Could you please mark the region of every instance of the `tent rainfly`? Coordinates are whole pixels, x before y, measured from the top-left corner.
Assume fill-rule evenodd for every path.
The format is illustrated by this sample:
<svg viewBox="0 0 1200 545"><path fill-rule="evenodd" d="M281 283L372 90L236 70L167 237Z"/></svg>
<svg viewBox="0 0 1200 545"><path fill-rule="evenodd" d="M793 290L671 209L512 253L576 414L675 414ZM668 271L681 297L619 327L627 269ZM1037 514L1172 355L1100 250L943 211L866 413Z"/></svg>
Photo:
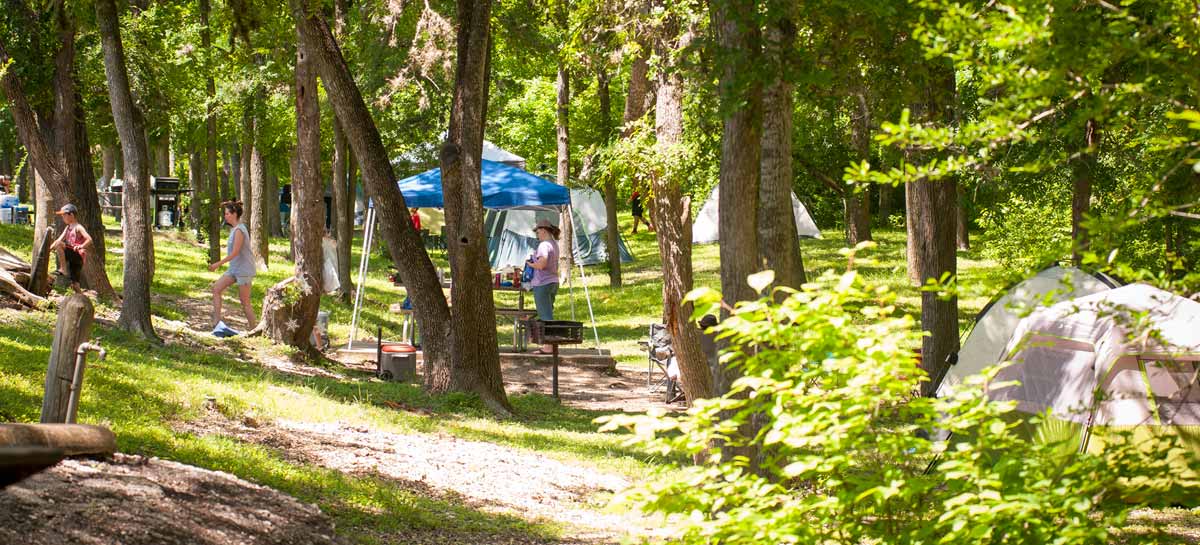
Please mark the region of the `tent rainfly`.
<svg viewBox="0 0 1200 545"><path fill-rule="evenodd" d="M1027 279L1009 287L980 311L959 350L956 363L948 369L938 389L939 395L963 381L965 377L976 374L1003 361L1005 350L1020 322L1035 309L1048 303L1055 303L1108 290L1119 285L1114 279L1102 274L1088 274L1076 268L1055 266L1047 268Z"/></svg>
<svg viewBox="0 0 1200 545"><path fill-rule="evenodd" d="M484 231L489 235L489 258L493 269L522 266L526 258L535 251L538 242L530 228L539 220L545 219L556 225L559 223L559 214L543 210L510 210L489 210L486 217ZM600 192L590 188L571 188L570 193L574 239L573 252L575 262L580 265L590 265L607 262L608 254L605 240L607 225L606 206ZM622 262L632 262L633 258L622 237L618 237L618 246Z"/></svg>
<svg viewBox="0 0 1200 545"><path fill-rule="evenodd" d="M693 224L692 231L692 244L701 244L716 243L719 239L718 222L719 214L718 206L719 194L719 187L714 187ZM821 234L805 207L793 192L791 196L793 212L797 233L802 238L822 238Z"/></svg>
<svg viewBox="0 0 1200 545"><path fill-rule="evenodd" d="M484 208L490 210L532 210L557 211L571 206L571 193L566 187L558 185L518 168L486 159L481 161L481 186ZM443 208L443 198L440 168L436 168L397 182L407 206L418 208ZM377 219L373 204L369 204L364 225L364 238L359 267L358 280L360 287L364 282ZM357 334L357 319L361 307L364 290L358 290L352 316L349 347ZM583 285L596 343L595 348L599 350L599 339L584 270L580 265L579 273L586 281ZM574 314L573 288L571 294L572 314ZM565 271L569 287L571 271Z"/></svg>

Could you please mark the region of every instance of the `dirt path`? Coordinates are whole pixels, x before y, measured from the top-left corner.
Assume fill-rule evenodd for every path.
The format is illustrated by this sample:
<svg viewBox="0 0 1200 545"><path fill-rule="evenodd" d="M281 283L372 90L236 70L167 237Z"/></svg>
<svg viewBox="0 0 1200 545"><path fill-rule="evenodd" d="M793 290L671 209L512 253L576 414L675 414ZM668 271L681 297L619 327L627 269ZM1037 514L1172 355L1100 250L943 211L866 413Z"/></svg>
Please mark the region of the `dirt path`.
<svg viewBox="0 0 1200 545"><path fill-rule="evenodd" d="M403 434L384 432L357 425L311 423L282 420L252 428L230 420L212 410L209 419L181 424L178 429L201 435L217 434L267 446L295 462L321 466L351 475L372 475L395 481L398 485L462 504L485 513L513 516L532 522L548 522L569 527L567 543L593 544L621 542L628 537L651 537L657 531L636 513L615 513L604 510L608 496L630 485L624 477L580 464L563 462L535 453L484 442L465 440L443 434Z"/></svg>

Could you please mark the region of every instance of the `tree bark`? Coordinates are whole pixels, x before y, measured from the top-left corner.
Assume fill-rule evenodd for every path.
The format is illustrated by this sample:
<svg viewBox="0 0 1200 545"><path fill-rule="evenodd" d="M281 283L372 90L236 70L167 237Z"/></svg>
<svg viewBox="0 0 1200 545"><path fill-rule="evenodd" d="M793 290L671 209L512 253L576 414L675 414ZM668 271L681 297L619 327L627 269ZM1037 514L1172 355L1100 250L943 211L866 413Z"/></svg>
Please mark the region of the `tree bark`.
<svg viewBox="0 0 1200 545"><path fill-rule="evenodd" d="M560 57L558 63L556 86L556 168L556 180L559 185L568 186L570 177L570 139L569 135L570 105L570 77L565 58ZM574 237L571 207L567 206L560 212L559 227L561 231L559 243L560 250L558 267L560 278L564 276L569 280L573 263ZM569 25L568 16L569 0L561 0L556 4L557 10L555 17L560 28L566 31Z"/></svg>
<svg viewBox="0 0 1200 545"><path fill-rule="evenodd" d="M894 212L894 207L893 203L895 190L893 186L884 184L876 187L878 195L879 207L878 217L882 226L889 226L888 220Z"/></svg>
<svg viewBox="0 0 1200 545"><path fill-rule="evenodd" d="M908 240L916 260L919 283L924 284L928 279L939 280L943 274L956 275L955 237L957 220L957 183L953 181L930 181L924 180L907 184L906 195L908 214ZM936 292L922 291L921 296L921 328L931 333L922 340L922 366L932 379L939 380L948 366L947 357L958 350L957 302L955 298L941 299ZM932 381L923 384L923 395L931 395L937 388Z"/></svg>
<svg viewBox="0 0 1200 545"><path fill-rule="evenodd" d="M772 79L767 83L763 100L764 110L762 136L761 180L758 194L759 200L758 224L760 260L775 273L774 285L798 289L805 281L805 274L792 205L792 182L793 178L792 149L793 86L787 79L785 69L796 33L794 24L786 18L782 17L769 23L765 52L770 64L779 68L772 71Z"/></svg>
<svg viewBox="0 0 1200 545"><path fill-rule="evenodd" d="M1085 126L1084 143L1086 148L1076 153L1076 157L1072 161L1072 217L1073 261L1077 267L1082 263L1082 255L1089 246L1088 234L1083 222L1090 208L1091 189L1097 166L1097 148L1099 141L1099 130L1097 122L1093 119L1087 119Z"/></svg>
<svg viewBox="0 0 1200 545"><path fill-rule="evenodd" d="M255 210L253 205L254 199L252 175L252 158L256 144L256 131L255 120L257 101L256 92L250 92L244 102L241 135L240 161L235 163L238 167L238 175L234 177L237 182L237 199L243 203L246 216L242 219L252 229L257 224L253 217ZM250 237L253 241L253 231Z"/></svg>
<svg viewBox="0 0 1200 545"><path fill-rule="evenodd" d="M107 254L106 233L103 223L102 210L96 186L87 131L83 113L82 98L76 90L72 89L73 105L71 116L73 128L65 133L73 136L74 150L64 150L73 182L73 190L70 197L78 209L77 218L92 237L92 247L89 252L89 257L84 261L82 286L95 291L100 299L115 300L117 295L109 280L106 269ZM72 77L72 88L74 88L74 78Z"/></svg>
<svg viewBox="0 0 1200 545"><path fill-rule="evenodd" d="M852 247L863 241L872 240L870 209L869 186L852 183L843 194L847 241L848 246ZM870 143L871 135L871 114L867 98L867 90L864 83L853 95L858 111L852 116L851 131L851 138L860 161L871 161Z"/></svg>
<svg viewBox="0 0 1200 545"><path fill-rule="evenodd" d="M263 322L274 339L306 351L314 351L309 339L316 320L322 289L321 241L323 232L323 185L320 173L320 115L316 74L304 43L298 39L295 73L295 86L297 141L296 153L297 163L293 184L291 236L295 257L294 282L298 294L286 299L286 311L268 314L264 308ZM258 148L254 146L255 162L262 163Z"/></svg>
<svg viewBox="0 0 1200 545"><path fill-rule="evenodd" d="M189 184L193 191L189 209L189 214L193 229L198 237L202 231L202 227L205 215L201 204L202 196L202 190L205 185L204 161L202 152L198 148L194 148L189 155Z"/></svg>
<svg viewBox="0 0 1200 545"><path fill-rule="evenodd" d="M440 153L444 193L447 237L452 279L452 366L446 389L476 392L493 411L503 414L511 413L512 409L504 391L499 360L486 238L483 232L483 197L480 183L482 144L487 104L491 1L487 0L458 0L457 58L454 89L447 140Z"/></svg>
<svg viewBox="0 0 1200 545"><path fill-rule="evenodd" d="M701 348L699 328L691 319L692 305L684 302L684 297L693 287L690 202L683 194L680 180L665 172L657 172L652 178L652 192L657 204L649 210L658 228L657 239L662 263L664 323L672 337L672 344L680 369L681 385L689 403L714 396L712 372ZM657 155L671 157L683 139L683 80L679 70L667 69L659 71L657 78L656 119ZM669 17L655 47L663 59L671 59L673 51L685 48L692 39L691 32L680 32L678 18Z"/></svg>
<svg viewBox="0 0 1200 545"><path fill-rule="evenodd" d="M622 267L619 242L618 205L617 190L615 180L610 175L604 179L603 193L606 210L606 248L609 266L610 287L620 287L622 283ZM600 129L604 144L611 143L614 133L611 104L610 82L611 77L604 67L597 70L597 94L599 103Z"/></svg>
<svg viewBox="0 0 1200 545"><path fill-rule="evenodd" d="M238 195L232 191L231 185L231 181L233 174L233 152L229 143L226 143L222 155L222 167L220 173L220 178L221 182L220 193L222 201L237 201Z"/></svg>
<svg viewBox="0 0 1200 545"><path fill-rule="evenodd" d="M747 277L758 271L758 199L744 196L759 194L761 161L762 85L750 71L761 63L761 36L757 24L749 20L757 8L754 0L713 0L711 4L710 14L718 43L725 56L720 77L720 99L723 116L723 131L721 145L719 215L721 285L723 296L728 303L756 299L757 295L747 282ZM717 393L726 392L730 384L725 380L717 386Z"/></svg>
<svg viewBox="0 0 1200 545"><path fill-rule="evenodd" d="M126 226L124 237L124 298L118 324L123 329L157 341L150 317L150 258L153 246L148 215L149 182L148 175L148 161L142 115L131 94L117 16L115 0L96 0L97 23L100 31L110 102L113 112L113 117L121 142L126 170L123 188L124 197L123 210Z"/></svg>
<svg viewBox="0 0 1200 545"><path fill-rule="evenodd" d="M104 191L109 191L112 178L116 170L116 161L117 147L111 144L103 144L101 148L102 156L102 170L100 178L100 184Z"/></svg>
<svg viewBox="0 0 1200 545"><path fill-rule="evenodd" d="M337 242L337 272L340 288L340 299L347 304L352 300L353 290L351 267L351 255L353 236L354 202L354 191L353 178L349 177L348 143L339 120L333 119L334 139L331 182L333 191L334 226L333 233Z"/></svg>
<svg viewBox="0 0 1200 545"><path fill-rule="evenodd" d="M423 350L427 373L427 387L435 386L434 379L439 376L449 377L450 363L450 311L434 268L418 233L412 226L404 199L398 188L388 155L374 122L327 23L312 10L308 0L292 0L291 7L304 43L313 57L318 71L337 116L342 122L368 192L376 206L381 234L412 300L418 324L423 333Z"/></svg>
<svg viewBox="0 0 1200 545"><path fill-rule="evenodd" d="M252 211L250 217L250 238L251 248L255 255L256 268L260 271L268 270L270 259L270 223L270 192L267 186L265 161L258 142L251 142L250 153L248 184L249 207ZM254 124L256 128L263 120L256 114ZM295 199L293 195L293 206L295 206ZM275 211L278 215L278 206Z"/></svg>
<svg viewBox="0 0 1200 545"><path fill-rule="evenodd" d="M216 144L215 83L211 58L213 51L211 43L210 0L199 0L202 46L205 52L207 62L206 67L207 74L206 83L206 128L205 151L206 197L202 203L207 215L208 258L210 263L221 260L220 237L222 220L220 206L220 192L218 184L218 177Z"/></svg>

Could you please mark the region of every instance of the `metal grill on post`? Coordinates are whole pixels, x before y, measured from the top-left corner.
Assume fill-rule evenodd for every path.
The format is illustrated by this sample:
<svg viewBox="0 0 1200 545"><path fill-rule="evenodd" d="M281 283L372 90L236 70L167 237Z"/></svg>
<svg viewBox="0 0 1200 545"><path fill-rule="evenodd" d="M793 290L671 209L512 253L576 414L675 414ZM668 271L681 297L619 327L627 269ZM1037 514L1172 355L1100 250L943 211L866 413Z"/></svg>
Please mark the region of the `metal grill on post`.
<svg viewBox="0 0 1200 545"><path fill-rule="evenodd" d="M581 344L583 335L583 323L575 321L557 321L529 320L526 327L530 333L531 341L535 344L551 345L553 358L552 377L552 390L554 398L559 399L558 385L559 346L566 344Z"/></svg>

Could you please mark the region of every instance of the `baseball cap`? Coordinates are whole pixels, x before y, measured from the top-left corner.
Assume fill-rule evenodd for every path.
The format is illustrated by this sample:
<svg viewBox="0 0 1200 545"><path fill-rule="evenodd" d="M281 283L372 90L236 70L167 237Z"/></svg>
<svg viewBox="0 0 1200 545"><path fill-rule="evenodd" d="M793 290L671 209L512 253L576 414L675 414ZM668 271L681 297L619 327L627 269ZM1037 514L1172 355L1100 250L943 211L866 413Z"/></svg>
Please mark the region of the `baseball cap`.
<svg viewBox="0 0 1200 545"><path fill-rule="evenodd" d="M60 210L56 212L57 215L72 214L76 214L78 210L76 206L72 204L65 204Z"/></svg>

